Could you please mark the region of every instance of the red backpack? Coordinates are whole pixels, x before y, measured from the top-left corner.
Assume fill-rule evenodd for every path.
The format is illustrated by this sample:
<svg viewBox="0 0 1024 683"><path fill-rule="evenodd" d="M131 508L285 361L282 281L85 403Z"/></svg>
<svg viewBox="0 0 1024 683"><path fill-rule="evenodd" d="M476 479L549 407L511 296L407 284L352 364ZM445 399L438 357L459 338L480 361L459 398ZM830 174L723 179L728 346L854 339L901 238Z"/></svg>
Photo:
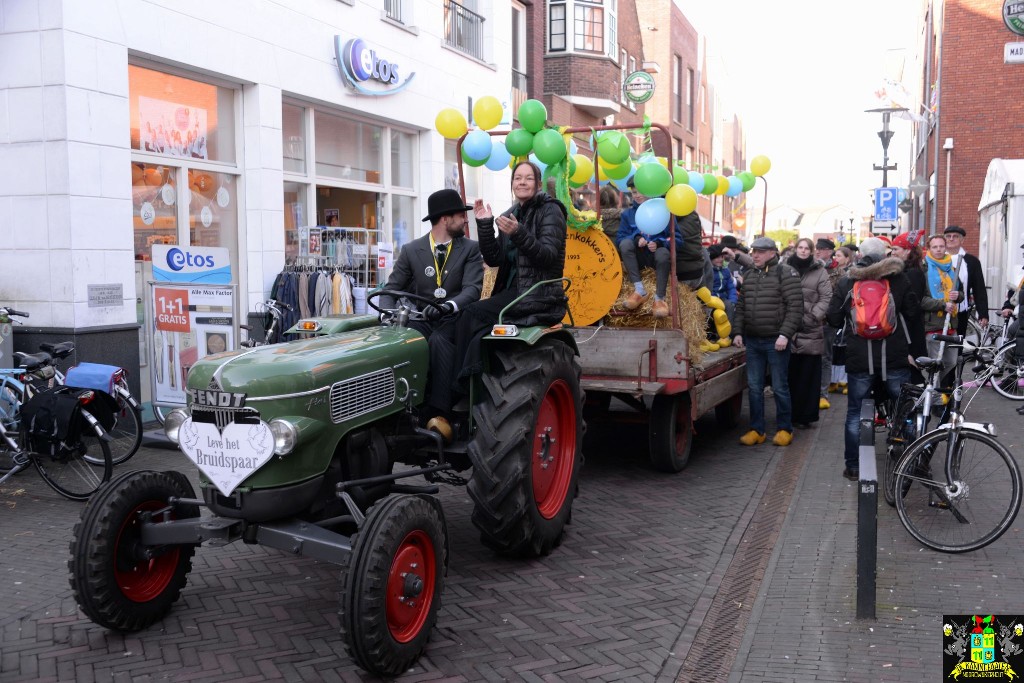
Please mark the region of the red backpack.
<svg viewBox="0 0 1024 683"><path fill-rule="evenodd" d="M897 318L895 303L887 279L880 280L864 280L854 282L851 294L850 317L851 329L856 335L869 340L883 339L891 335L896 330Z"/></svg>

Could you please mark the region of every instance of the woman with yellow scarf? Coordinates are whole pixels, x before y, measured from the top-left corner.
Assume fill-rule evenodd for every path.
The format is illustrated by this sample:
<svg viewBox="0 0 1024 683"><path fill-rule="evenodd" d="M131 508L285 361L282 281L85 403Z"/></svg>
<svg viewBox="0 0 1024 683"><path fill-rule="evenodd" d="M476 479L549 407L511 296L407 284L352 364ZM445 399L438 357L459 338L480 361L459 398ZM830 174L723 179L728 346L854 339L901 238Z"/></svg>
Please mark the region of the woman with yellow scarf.
<svg viewBox="0 0 1024 683"><path fill-rule="evenodd" d="M947 253L943 235L933 235L928 242L925 260L927 288L928 290L922 300L922 308L925 312L924 324L929 356L936 358L940 344L931 335L941 333L947 316L951 316L950 327L955 335L955 317L957 313L957 302L960 296L959 287L960 282L957 271L960 264L955 262ZM956 364L956 349L947 347L943 355L943 370L948 370Z"/></svg>

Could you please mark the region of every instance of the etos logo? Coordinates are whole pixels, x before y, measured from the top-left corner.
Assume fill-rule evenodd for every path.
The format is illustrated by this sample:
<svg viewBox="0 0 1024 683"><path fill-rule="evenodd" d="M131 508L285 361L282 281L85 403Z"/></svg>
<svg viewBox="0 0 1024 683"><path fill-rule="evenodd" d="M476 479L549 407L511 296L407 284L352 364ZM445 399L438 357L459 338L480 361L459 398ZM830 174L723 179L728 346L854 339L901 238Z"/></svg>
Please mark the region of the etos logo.
<svg viewBox="0 0 1024 683"><path fill-rule="evenodd" d="M172 248L167 253L166 259L168 267L175 271L181 271L185 266L213 268L215 264L213 256L205 256L184 252L177 248Z"/></svg>
<svg viewBox="0 0 1024 683"><path fill-rule="evenodd" d="M345 66L352 77L359 81L365 81L371 78L387 84L397 84L399 79L398 67L387 60L378 57L376 52L368 47L362 39L355 38L349 41L345 46L343 57Z"/></svg>

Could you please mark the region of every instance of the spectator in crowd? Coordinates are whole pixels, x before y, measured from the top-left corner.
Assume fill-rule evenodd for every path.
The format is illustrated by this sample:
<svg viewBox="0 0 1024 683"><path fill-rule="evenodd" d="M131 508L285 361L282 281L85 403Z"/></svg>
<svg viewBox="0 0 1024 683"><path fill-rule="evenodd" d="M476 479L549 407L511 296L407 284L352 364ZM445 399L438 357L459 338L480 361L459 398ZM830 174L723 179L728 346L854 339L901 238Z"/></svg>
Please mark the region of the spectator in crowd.
<svg viewBox="0 0 1024 683"><path fill-rule="evenodd" d="M909 281L911 290L921 303L922 310L926 313L941 310L942 304L933 299L926 299L928 293L927 282L919 242L924 237L924 231L917 230L907 233L903 233L894 238L892 244L892 256L901 259L905 265L905 273ZM922 383L924 379L918 368L911 368L911 374L913 383ZM921 319L924 326L924 314ZM924 330L922 326L922 335Z"/></svg>
<svg viewBox="0 0 1024 683"><path fill-rule="evenodd" d="M963 294L958 290L960 283L956 268L958 264L946 252L946 242L943 236L933 234L928 241L928 253L926 257L926 292L920 304L922 310L927 312L922 325L927 338L927 347L928 355L933 358L937 357L941 344L933 338L934 334L943 332L948 318L949 324L948 333L953 334L957 331L958 302ZM946 346L942 357L944 370L952 369L956 362L957 349Z"/></svg>
<svg viewBox="0 0 1024 683"><path fill-rule="evenodd" d="M725 305L725 309L728 319L732 321L735 314L735 304L738 296L734 277L728 266L724 263L725 257L721 243L708 248L709 258L713 268L712 284L711 291L712 295L722 300Z"/></svg>
<svg viewBox="0 0 1024 683"><path fill-rule="evenodd" d="M837 346L842 328L838 328L834 333L832 353L832 370L827 392L847 394L848 390L845 362L845 339L841 347ZM832 258L836 266L830 273L830 283L834 293L841 278L846 276L853 261L854 252L846 245L836 250ZM828 329L834 329L830 324Z"/></svg>
<svg viewBox="0 0 1024 683"><path fill-rule="evenodd" d="M764 390L766 367L770 369L776 412L777 431L772 442L779 446L788 446L792 440L792 407L788 379L790 343L800 326L803 315L802 293L799 275L792 267L779 263L777 247L774 241L766 237L759 237L751 243L751 257L754 265L745 275L741 286L732 328L734 346L747 349L746 360L750 409L750 429L739 441L748 446L765 443Z"/></svg>
<svg viewBox="0 0 1024 683"><path fill-rule="evenodd" d="M825 316L830 302L832 290L824 263L815 258L813 244L809 238L801 238L796 243L793 254L784 262L796 270L800 277L803 303L802 325L792 340L788 374L792 406L792 419L794 427L806 429L818 421L822 398L820 394L823 355L825 350L824 333Z"/></svg>
<svg viewBox="0 0 1024 683"><path fill-rule="evenodd" d="M845 426L844 477L854 482L859 478L859 426L861 406L877 378L884 383L887 392L894 400L899 394L901 385L909 380L913 357L919 355L925 349L921 333L919 301L912 291L901 260L893 257L885 258L886 246L880 239L868 238L861 245L861 260L850 269L848 276L842 278L832 296L827 315L828 324L836 328L844 326L849 319L854 283L872 280L887 280L896 312L896 327L891 335L882 340L867 339L856 334L848 327L847 339L846 364L849 381L849 396Z"/></svg>
<svg viewBox="0 0 1024 683"><path fill-rule="evenodd" d="M828 326L827 322L823 322L823 352L821 358L820 387L819 396L819 410L831 408L827 395L832 373L832 348L836 331ZM829 279L830 289L838 279L838 267L833 257L835 246L834 242L826 238L818 238L815 244L814 254L816 259L823 263Z"/></svg>
<svg viewBox="0 0 1024 683"><path fill-rule="evenodd" d="M647 235L640 231L636 223L636 214L639 207L648 198L636 189L632 179L627 183L635 204L621 213L620 226L615 239L626 275L633 284L634 291L623 300L620 305L627 310L636 310L646 301L649 295L641 279L641 269L645 267L654 267L656 274L656 290L652 313L655 318L667 318L670 311L666 299L667 287L671 269L671 256L668 245L668 228L656 234Z"/></svg>
<svg viewBox="0 0 1024 683"><path fill-rule="evenodd" d="M959 226L952 225L945 228L943 236L946 242L946 251L953 259L959 270L960 285L959 289L963 296L958 299L959 311L957 318L957 334L966 335L969 319L968 309L972 301L977 312L978 321L983 327L988 324L989 314L986 284L980 260L975 256L966 252L962 245L967 232ZM958 258L963 260L963 268L956 262Z"/></svg>
<svg viewBox="0 0 1024 683"><path fill-rule="evenodd" d="M693 211L689 214L676 218L675 223L676 257L676 274L678 281L694 290L704 287L710 288L712 284L712 265L707 251L702 244L702 235L701 220L697 212Z"/></svg>

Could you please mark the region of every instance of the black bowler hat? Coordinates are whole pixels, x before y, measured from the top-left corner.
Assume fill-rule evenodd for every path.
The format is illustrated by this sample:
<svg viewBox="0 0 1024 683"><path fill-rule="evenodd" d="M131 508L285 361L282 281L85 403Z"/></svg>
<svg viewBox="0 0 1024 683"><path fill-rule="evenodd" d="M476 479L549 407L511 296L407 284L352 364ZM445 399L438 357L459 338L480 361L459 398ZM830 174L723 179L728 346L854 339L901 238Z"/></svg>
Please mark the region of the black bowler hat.
<svg viewBox="0 0 1024 683"><path fill-rule="evenodd" d="M830 240L826 238L818 238L816 242L816 249L822 249L835 250L835 244Z"/></svg>
<svg viewBox="0 0 1024 683"><path fill-rule="evenodd" d="M462 213L472 209L472 206L466 205L459 193L452 189L444 189L432 193L428 198L428 214L421 221L433 221L444 216L453 214Z"/></svg>
<svg viewBox="0 0 1024 683"><path fill-rule="evenodd" d="M966 237L966 231L961 227L956 225L946 226L942 234L956 233L963 237Z"/></svg>

